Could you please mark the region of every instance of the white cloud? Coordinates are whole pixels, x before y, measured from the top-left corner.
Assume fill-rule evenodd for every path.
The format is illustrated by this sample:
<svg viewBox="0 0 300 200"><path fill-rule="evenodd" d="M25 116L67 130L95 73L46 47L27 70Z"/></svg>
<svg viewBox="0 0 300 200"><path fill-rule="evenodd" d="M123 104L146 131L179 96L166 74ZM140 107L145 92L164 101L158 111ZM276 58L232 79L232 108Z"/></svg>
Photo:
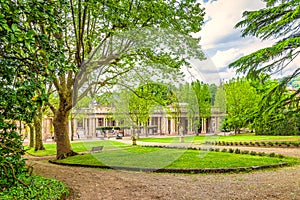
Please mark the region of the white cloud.
<svg viewBox="0 0 300 200"><path fill-rule="evenodd" d="M234 26L242 19L242 15L244 11L249 10L256 10L264 7L264 3L260 0L220 0L216 1L210 1L207 3L202 3L205 9L206 15L206 20L208 20L204 25L200 33L201 39L201 43L204 49L214 48L221 43L225 42L226 43L233 41L241 34L239 29L234 29Z"/></svg>

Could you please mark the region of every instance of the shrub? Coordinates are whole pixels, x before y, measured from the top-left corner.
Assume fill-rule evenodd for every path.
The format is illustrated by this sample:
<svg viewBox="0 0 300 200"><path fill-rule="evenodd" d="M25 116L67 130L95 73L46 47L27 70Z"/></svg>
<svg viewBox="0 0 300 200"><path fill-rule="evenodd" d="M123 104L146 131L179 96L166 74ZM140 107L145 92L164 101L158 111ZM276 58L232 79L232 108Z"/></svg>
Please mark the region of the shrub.
<svg viewBox="0 0 300 200"><path fill-rule="evenodd" d="M32 176L28 177L24 177L20 178L25 183L31 187L24 187L19 183L9 188L5 189L0 194L0 199L13 199L38 200L59 199L65 199L66 195L69 193L66 185L61 182L54 179L42 178L44 177L36 176Z"/></svg>
<svg viewBox="0 0 300 200"><path fill-rule="evenodd" d="M219 148L215 148L215 152L219 152L221 150Z"/></svg>
<svg viewBox="0 0 300 200"><path fill-rule="evenodd" d="M298 142L294 142L292 143L295 147L299 147L299 143Z"/></svg>
<svg viewBox="0 0 300 200"><path fill-rule="evenodd" d="M285 157L281 154L277 154L277 157L279 158L283 158Z"/></svg>
<svg viewBox="0 0 300 200"><path fill-rule="evenodd" d="M258 146L260 146L260 142L256 142L254 143Z"/></svg>
<svg viewBox="0 0 300 200"><path fill-rule="evenodd" d="M240 153L244 154L249 154L249 151L247 150L245 150Z"/></svg>
<svg viewBox="0 0 300 200"><path fill-rule="evenodd" d="M235 153L238 154L240 154L241 151L239 149L235 149Z"/></svg>
<svg viewBox="0 0 300 200"><path fill-rule="evenodd" d="M265 156L266 155L265 152L259 152L258 155L261 156Z"/></svg>
<svg viewBox="0 0 300 200"><path fill-rule="evenodd" d="M255 156L257 153L253 151L251 151L250 154L251 155Z"/></svg>
<svg viewBox="0 0 300 200"><path fill-rule="evenodd" d="M25 175L28 170L25 166L25 161L22 157L24 154L22 143L22 139L20 135L15 131L15 124L9 124L1 120L1 115L0 117L0 128L1 132L0 137L1 144L0 153L0 189L4 188L8 188L15 185L20 182L17 178Z"/></svg>
<svg viewBox="0 0 300 200"><path fill-rule="evenodd" d="M247 147L249 144L248 142L244 142L244 143Z"/></svg>
<svg viewBox="0 0 300 200"><path fill-rule="evenodd" d="M223 151L221 152L227 152L227 149L225 148L221 150Z"/></svg>
<svg viewBox="0 0 300 200"><path fill-rule="evenodd" d="M271 157L275 157L275 153L273 152L268 155Z"/></svg>
<svg viewBox="0 0 300 200"><path fill-rule="evenodd" d="M274 145L273 142L268 142L268 145L273 146Z"/></svg>
<svg viewBox="0 0 300 200"><path fill-rule="evenodd" d="M231 148L229 148L228 152L231 153L233 153L235 151Z"/></svg>

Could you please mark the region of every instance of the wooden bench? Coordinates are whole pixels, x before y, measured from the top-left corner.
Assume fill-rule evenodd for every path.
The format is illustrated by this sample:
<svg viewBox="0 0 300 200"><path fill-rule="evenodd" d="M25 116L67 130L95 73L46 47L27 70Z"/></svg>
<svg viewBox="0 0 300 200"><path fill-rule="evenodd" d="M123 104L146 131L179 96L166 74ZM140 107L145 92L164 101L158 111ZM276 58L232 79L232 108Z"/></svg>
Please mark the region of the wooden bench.
<svg viewBox="0 0 300 200"><path fill-rule="evenodd" d="M103 148L103 146L95 146L97 147L92 147L92 150L91 148L90 153L94 153L101 152Z"/></svg>

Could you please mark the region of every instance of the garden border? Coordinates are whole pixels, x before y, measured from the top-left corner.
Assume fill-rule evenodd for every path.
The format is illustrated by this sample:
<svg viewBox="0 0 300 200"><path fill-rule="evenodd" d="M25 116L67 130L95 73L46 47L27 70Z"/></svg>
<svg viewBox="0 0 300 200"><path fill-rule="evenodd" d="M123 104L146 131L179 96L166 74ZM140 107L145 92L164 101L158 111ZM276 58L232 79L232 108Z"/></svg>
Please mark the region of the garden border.
<svg viewBox="0 0 300 200"><path fill-rule="evenodd" d="M126 171L143 172L167 173L177 173L190 174L213 173L231 173L248 172L256 170L267 169L277 168L281 167L288 166L288 162L282 162L282 163L266 165L256 166L241 167L231 168L147 168L133 167L115 166L93 165L80 164L72 163L65 163L57 162L57 160L49 160L50 163L60 165L66 166L83 167L92 168L107 169L122 170ZM169 146L149 145L141 145L144 147L148 147L169 148L173 148L199 150L213 151L216 150L211 148L209 149L194 148L188 147L181 147ZM260 154L255 152L255 155L266 156L268 155L264 153L260 155ZM231 154L232 153L236 152L238 149L235 150L232 150ZM283 156L279 154L278 154L277 156Z"/></svg>
<svg viewBox="0 0 300 200"><path fill-rule="evenodd" d="M212 173L230 173L232 172L236 173L241 172L248 172L256 170L265 169L279 168L280 167L288 166L288 163L285 162L276 164L269 165L253 166L248 167L226 168L184 168L186 169L178 168L137 168L133 167L113 166L107 166L91 165L87 165L71 163L61 163L54 160L49 160L50 163L65 166L79 167L94 168L105 169L122 170L126 171L143 172L167 173L176 173L191 174Z"/></svg>

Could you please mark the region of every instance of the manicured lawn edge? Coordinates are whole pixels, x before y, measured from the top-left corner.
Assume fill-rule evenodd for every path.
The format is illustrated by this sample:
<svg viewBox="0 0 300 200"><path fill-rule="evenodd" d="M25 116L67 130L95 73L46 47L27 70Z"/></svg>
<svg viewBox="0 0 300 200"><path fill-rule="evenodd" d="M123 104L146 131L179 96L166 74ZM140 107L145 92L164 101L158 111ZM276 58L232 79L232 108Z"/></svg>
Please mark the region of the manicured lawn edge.
<svg viewBox="0 0 300 200"><path fill-rule="evenodd" d="M256 170L267 169L277 168L281 167L288 166L288 163L285 162L276 164L257 166L244 167L230 168L187 168L183 169L177 168L140 168L130 167L114 166L92 165L87 165L71 163L62 163L58 162L55 160L49 160L50 163L59 165L68 166L79 167L96 168L105 169L122 170L126 171L143 172L167 173L175 173L192 174L196 174L205 173L203 174L212 173L231 173L248 172Z"/></svg>

